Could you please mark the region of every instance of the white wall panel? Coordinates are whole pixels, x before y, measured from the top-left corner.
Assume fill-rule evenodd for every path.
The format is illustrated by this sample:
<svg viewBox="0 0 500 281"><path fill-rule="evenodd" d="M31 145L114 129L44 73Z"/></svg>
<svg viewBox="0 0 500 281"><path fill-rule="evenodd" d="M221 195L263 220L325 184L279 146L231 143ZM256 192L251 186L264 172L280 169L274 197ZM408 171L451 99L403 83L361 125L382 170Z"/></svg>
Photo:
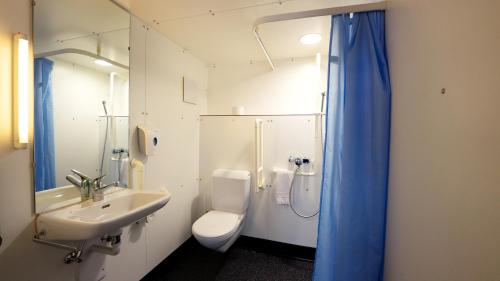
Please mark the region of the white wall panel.
<svg viewBox="0 0 500 281"><path fill-rule="evenodd" d="M320 94L326 90L326 83L327 69L326 56L322 56L321 69L316 65L315 58L299 58L291 60L280 60L276 62L277 67L276 71L271 71L268 64L264 62L256 62L252 64L239 63L241 64L218 65L209 69L208 108L208 114L231 114L233 106L245 106L245 114L307 114L320 112L322 95Z"/></svg>
<svg viewBox="0 0 500 281"><path fill-rule="evenodd" d="M206 66L200 61L182 49L154 30L142 28L136 38L144 38L146 45L139 41L131 47L140 49L143 45L142 51L136 50L137 54L144 57L145 76L142 85L134 84L138 90L137 94L142 97L141 92L145 94L144 98L136 104L131 103L131 120L132 138L136 138L135 127L140 124L159 130L159 144L155 155L145 158L139 154L135 146L132 151L132 156L142 160L145 164L145 190L153 190L165 187L172 193L172 197L166 207L156 213L154 220L146 226L147 252L147 266L148 270L153 268L191 236L191 225L199 215L198 202L199 185L198 180L199 144L199 114L206 112L206 93L208 74ZM182 86L182 76L188 76L199 85L202 90L199 98L200 102L196 105L183 103ZM133 96L132 100L141 99Z"/></svg>
<svg viewBox="0 0 500 281"><path fill-rule="evenodd" d="M393 96L390 172L385 281L441 281L445 280L464 281L500 281L500 125L499 119L500 91L500 38L499 34L500 20L500 1L480 0L476 1L432 0L389 0L387 15L387 40ZM441 94L441 88L446 88L446 94Z"/></svg>

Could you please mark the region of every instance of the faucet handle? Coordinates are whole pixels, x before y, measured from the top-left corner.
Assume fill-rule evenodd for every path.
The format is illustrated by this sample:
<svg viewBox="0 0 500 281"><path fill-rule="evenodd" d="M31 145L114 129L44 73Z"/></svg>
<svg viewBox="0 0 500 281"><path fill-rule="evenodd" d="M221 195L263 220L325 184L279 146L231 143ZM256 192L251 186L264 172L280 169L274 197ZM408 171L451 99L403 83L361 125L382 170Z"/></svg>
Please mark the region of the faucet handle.
<svg viewBox="0 0 500 281"><path fill-rule="evenodd" d="M71 175L67 175L66 177L66 181L67 180L74 185L81 188L82 184L83 179L77 179L75 176Z"/></svg>
<svg viewBox="0 0 500 281"><path fill-rule="evenodd" d="M82 181L85 180L91 180L91 178L83 173L74 169L71 169L71 172L80 177Z"/></svg>
<svg viewBox="0 0 500 281"><path fill-rule="evenodd" d="M113 182L107 185L103 186L95 187L95 190L98 191L106 189L106 188L114 186L115 187L119 186L119 182L118 181L114 181L116 182Z"/></svg>
<svg viewBox="0 0 500 281"><path fill-rule="evenodd" d="M104 175L99 176L99 177L93 179L92 181L95 182L101 181L104 177L106 177L105 173Z"/></svg>
<svg viewBox="0 0 500 281"><path fill-rule="evenodd" d="M92 193L92 199L95 201L100 201L104 199L104 194L103 190L109 187L114 186L118 186L119 183L118 182L114 182L105 186L100 186L94 185L94 189Z"/></svg>
<svg viewBox="0 0 500 281"><path fill-rule="evenodd" d="M101 187L102 179L107 176L105 174L98 177L91 180L92 185L94 189L97 189Z"/></svg>

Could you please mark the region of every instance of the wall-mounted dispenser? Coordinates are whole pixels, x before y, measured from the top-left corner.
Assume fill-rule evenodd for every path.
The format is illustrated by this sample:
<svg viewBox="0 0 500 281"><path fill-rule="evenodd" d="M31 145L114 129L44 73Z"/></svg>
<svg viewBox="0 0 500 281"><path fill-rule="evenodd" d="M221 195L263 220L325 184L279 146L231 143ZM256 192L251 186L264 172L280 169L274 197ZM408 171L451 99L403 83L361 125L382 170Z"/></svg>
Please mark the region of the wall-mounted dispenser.
<svg viewBox="0 0 500 281"><path fill-rule="evenodd" d="M139 125L137 128L138 140L139 148L140 152L147 156L149 156L154 155L157 147L158 147L159 143L159 139L158 130L153 129L149 129L145 127Z"/></svg>

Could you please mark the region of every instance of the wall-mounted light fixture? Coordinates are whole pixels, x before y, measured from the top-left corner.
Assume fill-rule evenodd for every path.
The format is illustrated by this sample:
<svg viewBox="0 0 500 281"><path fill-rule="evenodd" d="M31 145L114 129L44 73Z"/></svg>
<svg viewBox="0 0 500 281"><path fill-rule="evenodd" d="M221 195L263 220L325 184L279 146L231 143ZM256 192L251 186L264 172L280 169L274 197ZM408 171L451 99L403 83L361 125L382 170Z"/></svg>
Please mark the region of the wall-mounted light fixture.
<svg viewBox="0 0 500 281"><path fill-rule="evenodd" d="M14 144L14 148L26 148L28 143L29 119L29 95L28 91L29 87L29 41L25 35L18 33L14 35L13 42L13 96Z"/></svg>

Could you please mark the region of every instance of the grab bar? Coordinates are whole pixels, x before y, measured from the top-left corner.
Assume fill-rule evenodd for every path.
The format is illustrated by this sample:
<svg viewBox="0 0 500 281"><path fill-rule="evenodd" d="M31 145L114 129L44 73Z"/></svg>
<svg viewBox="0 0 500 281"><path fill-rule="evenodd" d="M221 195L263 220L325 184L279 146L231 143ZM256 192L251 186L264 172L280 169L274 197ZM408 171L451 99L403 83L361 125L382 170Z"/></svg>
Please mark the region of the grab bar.
<svg viewBox="0 0 500 281"><path fill-rule="evenodd" d="M264 189L264 178L263 174L264 170L263 162L264 156L263 148L264 144L263 127L263 119L255 119L255 151L256 153L255 157L256 186L256 191L257 193L260 189Z"/></svg>

